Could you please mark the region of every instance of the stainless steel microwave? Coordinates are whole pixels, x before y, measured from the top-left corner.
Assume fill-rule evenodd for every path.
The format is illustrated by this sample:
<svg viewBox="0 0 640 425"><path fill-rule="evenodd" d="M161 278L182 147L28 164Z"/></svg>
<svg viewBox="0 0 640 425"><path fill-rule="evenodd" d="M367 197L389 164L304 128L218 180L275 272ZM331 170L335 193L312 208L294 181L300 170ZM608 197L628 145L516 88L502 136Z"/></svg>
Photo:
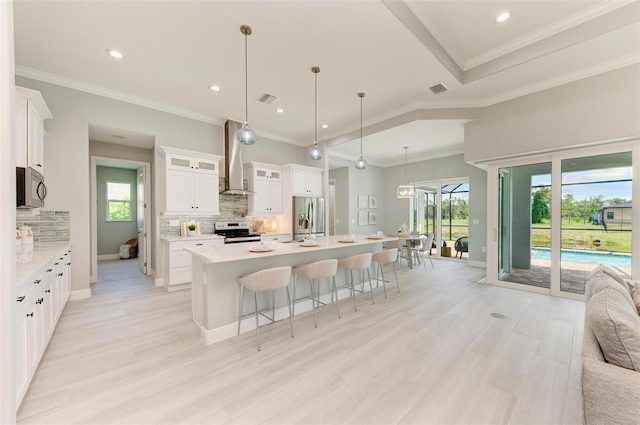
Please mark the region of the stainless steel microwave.
<svg viewBox="0 0 640 425"><path fill-rule="evenodd" d="M29 167L16 167L16 180L17 208L37 208L44 207L44 201L47 194L47 190L45 185L43 176L35 170Z"/></svg>

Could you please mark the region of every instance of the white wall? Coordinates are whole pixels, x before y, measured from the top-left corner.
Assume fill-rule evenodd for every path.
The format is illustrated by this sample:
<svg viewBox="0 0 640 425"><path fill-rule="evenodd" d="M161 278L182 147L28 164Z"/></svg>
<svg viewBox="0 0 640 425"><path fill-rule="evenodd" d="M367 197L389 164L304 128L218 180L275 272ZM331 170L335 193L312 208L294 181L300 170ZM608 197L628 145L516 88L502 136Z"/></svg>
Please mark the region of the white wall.
<svg viewBox="0 0 640 425"><path fill-rule="evenodd" d="M348 167L339 168L329 171L329 178L335 180L335 216L336 220L335 229L335 235L342 235L350 233L349 226L350 221L349 208L350 189L349 186L349 171Z"/></svg>
<svg viewBox="0 0 640 425"><path fill-rule="evenodd" d="M367 169L363 170L358 170L353 166L348 167L349 173L349 233L366 235L375 233L379 230L384 230L384 207L385 193L384 191L385 169L375 166L369 165ZM358 194L372 195L377 197L378 205L378 209L362 209L358 208ZM378 218L378 223L375 225L368 225L360 226L358 223L358 213L361 211L365 212L376 211Z"/></svg>
<svg viewBox="0 0 640 425"><path fill-rule="evenodd" d="M15 302L15 202L15 156L14 101L14 84L13 5L11 1L0 1L0 197L2 204L0 211L0 274L1 278L0 283L0 424L11 424L16 422L15 386L14 360L15 346L13 340L13 309Z"/></svg>
<svg viewBox="0 0 640 425"><path fill-rule="evenodd" d="M482 248L486 247L487 193L486 184L487 180L486 171L466 163L462 154L447 157L407 164L407 177L405 181L405 165L384 168L384 195L383 202L379 201L383 208L385 218L383 232L388 233L396 233L401 223L410 223L411 199L396 199L396 193L397 186L402 183L469 177L469 260L481 263L486 262L486 252L482 252ZM478 220L478 224L473 224L473 220Z"/></svg>
<svg viewBox="0 0 640 425"><path fill-rule="evenodd" d="M465 125L465 160L471 162L484 161L495 158L524 155L531 153L624 139L636 139L640 134L640 65L636 64L484 108L482 119Z"/></svg>
<svg viewBox="0 0 640 425"><path fill-rule="evenodd" d="M88 129L89 123L135 131L155 136L155 146L170 146L221 155L223 151L222 137L223 133L222 127L186 118L71 89L31 79L16 77L17 84L40 91L53 115L53 119L45 121L45 128L48 134L45 140L46 179L49 191L46 205L49 209L70 211L71 227L71 239L74 244L74 261L72 290L76 291L89 289L90 223L90 174ZM154 253L160 253L157 221L153 230L156 240ZM154 174L154 198L158 201L158 193L165 189L158 185Z"/></svg>
<svg viewBox="0 0 640 425"><path fill-rule="evenodd" d="M96 174L97 186L97 206L96 210L97 218L97 255L118 254L120 246L130 239L137 238L137 221L136 217L137 203L137 172L133 169L128 169L98 166ZM130 201L131 209L131 219L128 221L107 221L107 192L106 187L108 181L125 183L129 183L131 190L131 197Z"/></svg>

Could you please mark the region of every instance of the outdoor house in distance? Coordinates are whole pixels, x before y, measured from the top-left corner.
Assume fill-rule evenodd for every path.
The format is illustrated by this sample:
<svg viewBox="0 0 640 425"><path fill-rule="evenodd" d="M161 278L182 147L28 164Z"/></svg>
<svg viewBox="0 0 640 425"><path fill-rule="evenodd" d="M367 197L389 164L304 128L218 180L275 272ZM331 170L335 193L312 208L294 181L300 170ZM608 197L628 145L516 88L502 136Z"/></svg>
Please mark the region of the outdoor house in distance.
<svg viewBox="0 0 640 425"><path fill-rule="evenodd" d="M604 225L605 229L610 226L631 226L632 222L632 202L628 201L623 203L605 206L598 211L600 223Z"/></svg>

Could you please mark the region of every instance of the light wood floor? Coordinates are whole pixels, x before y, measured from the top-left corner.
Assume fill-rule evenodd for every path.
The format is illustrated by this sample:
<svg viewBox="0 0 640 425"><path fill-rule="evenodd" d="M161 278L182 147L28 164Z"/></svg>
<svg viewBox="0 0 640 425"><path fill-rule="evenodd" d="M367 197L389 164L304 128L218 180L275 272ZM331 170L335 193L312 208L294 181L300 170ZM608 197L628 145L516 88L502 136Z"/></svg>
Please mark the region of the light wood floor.
<svg viewBox="0 0 640 425"><path fill-rule="evenodd" d="M342 303L342 319L338 321L334 305L319 309L317 330L309 313L294 317L295 339L290 337L287 320L262 328L262 352L257 352L253 331L211 346L203 346L190 312L190 290L168 293L138 272L136 262L118 261L99 263L99 282L94 285L92 299L69 302L19 412L20 424L180 423L275 424L295 423L386 424L581 424L580 367L584 303L480 284L484 270L455 262L434 260L436 269L400 269L401 295L390 289L385 301L381 287L376 290L376 306L371 305L369 293L359 295L357 314L348 302ZM503 319L491 317L492 311L507 316Z"/></svg>

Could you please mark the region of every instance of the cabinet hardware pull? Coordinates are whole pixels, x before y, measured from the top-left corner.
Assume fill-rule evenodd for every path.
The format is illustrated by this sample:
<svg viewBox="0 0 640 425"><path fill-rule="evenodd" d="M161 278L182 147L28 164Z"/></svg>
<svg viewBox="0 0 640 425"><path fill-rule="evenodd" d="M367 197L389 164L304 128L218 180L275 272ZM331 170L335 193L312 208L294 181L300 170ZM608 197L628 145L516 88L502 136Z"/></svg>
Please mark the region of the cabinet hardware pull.
<svg viewBox="0 0 640 425"><path fill-rule="evenodd" d="M195 245L197 246L202 246L203 244L202 243L198 243L198 244Z"/></svg>
<svg viewBox="0 0 640 425"><path fill-rule="evenodd" d="M36 303L37 304L42 304L44 300L45 299L41 298L37 300Z"/></svg>
<svg viewBox="0 0 640 425"><path fill-rule="evenodd" d="M65 253L64 256L67 256L69 254Z"/></svg>
<svg viewBox="0 0 640 425"><path fill-rule="evenodd" d="M25 296L21 296L17 298L17 302L22 302L25 298Z"/></svg>
<svg viewBox="0 0 640 425"><path fill-rule="evenodd" d="M37 279L39 280L34 281L34 284L40 284L41 280L42 279Z"/></svg>
<svg viewBox="0 0 640 425"><path fill-rule="evenodd" d="M51 293L51 290L49 289L44 291L46 292L44 293Z"/></svg>
<svg viewBox="0 0 640 425"><path fill-rule="evenodd" d="M28 314L25 315L28 317L33 317L34 315L34 313L32 312Z"/></svg>
<svg viewBox="0 0 640 425"><path fill-rule="evenodd" d="M36 166L41 167L42 167L42 164L36 164Z"/></svg>
<svg viewBox="0 0 640 425"><path fill-rule="evenodd" d="M59 262L55 262L57 263L54 263L54 265L59 265Z"/></svg>
<svg viewBox="0 0 640 425"><path fill-rule="evenodd" d="M67 265L71 265L71 262L67 263L65 264Z"/></svg>
<svg viewBox="0 0 640 425"><path fill-rule="evenodd" d="M47 269L46 272L50 272L53 270L51 269Z"/></svg>
<svg viewBox="0 0 640 425"><path fill-rule="evenodd" d="M58 275L59 277L64 275L62 274L64 273L59 273Z"/></svg>

